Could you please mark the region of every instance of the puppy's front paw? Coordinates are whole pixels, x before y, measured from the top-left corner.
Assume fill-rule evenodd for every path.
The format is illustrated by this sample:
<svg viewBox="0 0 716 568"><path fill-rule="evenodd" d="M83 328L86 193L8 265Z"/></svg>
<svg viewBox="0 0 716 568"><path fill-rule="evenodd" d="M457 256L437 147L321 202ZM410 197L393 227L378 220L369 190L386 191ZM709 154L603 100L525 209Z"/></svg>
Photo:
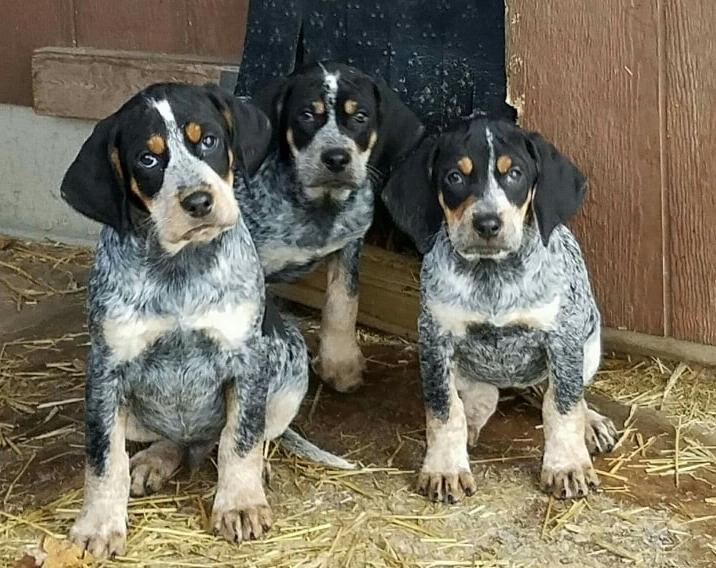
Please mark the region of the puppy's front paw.
<svg viewBox="0 0 716 568"><path fill-rule="evenodd" d="M453 472L429 472L423 471L419 474L417 486L417 492L433 501L451 504L457 503L461 499L462 495L471 496L476 492L476 484L473 476L471 472L467 470Z"/></svg>
<svg viewBox="0 0 716 568"><path fill-rule="evenodd" d="M239 543L246 540L260 539L272 526L271 508L266 504L244 507L240 505L226 508L215 504L212 513L212 525L214 534L219 535L231 542Z"/></svg>
<svg viewBox="0 0 716 568"><path fill-rule="evenodd" d="M589 493L590 489L596 489L599 485L599 479L590 462L585 463L565 464L558 466L551 466L544 463L541 474L541 487L543 491L550 494L559 499L569 499L585 497Z"/></svg>
<svg viewBox="0 0 716 568"><path fill-rule="evenodd" d="M322 338L318 356L314 362L314 368L323 381L340 393L348 393L357 390L363 383L363 372L365 368L365 360L354 338L350 337L351 340Z"/></svg>
<svg viewBox="0 0 716 568"><path fill-rule="evenodd" d="M585 441L590 454L607 453L612 451L617 440L617 430L611 419L591 409L587 409L587 418L585 430Z"/></svg>
<svg viewBox="0 0 716 568"><path fill-rule="evenodd" d="M95 507L85 510L83 509L71 530L69 536L70 540L86 550L96 558L114 557L123 553L125 548L127 531L126 522L126 516L102 507Z"/></svg>

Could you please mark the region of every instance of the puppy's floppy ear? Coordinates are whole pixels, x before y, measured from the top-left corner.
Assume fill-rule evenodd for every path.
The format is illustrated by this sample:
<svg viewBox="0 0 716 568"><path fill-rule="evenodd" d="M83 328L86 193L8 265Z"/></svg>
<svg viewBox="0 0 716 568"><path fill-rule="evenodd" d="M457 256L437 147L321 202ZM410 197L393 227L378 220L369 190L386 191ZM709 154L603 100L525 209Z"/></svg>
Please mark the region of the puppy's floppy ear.
<svg viewBox="0 0 716 568"><path fill-rule="evenodd" d="M252 97L252 102L258 106L269 118L273 127L278 131L281 128L284 108L284 104L290 88L291 76L287 77L281 77L273 79L261 87Z"/></svg>
<svg viewBox="0 0 716 568"><path fill-rule="evenodd" d="M586 178L572 162L539 134L535 133L529 133L527 142L529 150L537 164L538 174L533 202L535 214L543 243L546 247L553 229L560 224L564 224L575 214L582 202L586 193Z"/></svg>
<svg viewBox="0 0 716 568"><path fill-rule="evenodd" d="M377 143L371 154L369 162L385 176L389 175L391 168L414 148L420 140L424 131L424 126L416 115L405 104L383 79L379 78L375 80L375 91L378 102L379 118L379 126Z"/></svg>
<svg viewBox="0 0 716 568"><path fill-rule="evenodd" d="M401 230L411 237L420 253L425 254L432 248L435 237L441 226L443 216L433 182L432 170L437 153L437 137L424 139L413 153L394 169L382 193L382 199L396 224Z"/></svg>
<svg viewBox="0 0 716 568"><path fill-rule="evenodd" d="M91 135L85 142L64 176L60 190L62 198L77 211L93 220L112 227L121 233L128 227L129 221L125 176L116 144L117 138L117 115L115 114L97 123Z"/></svg>
<svg viewBox="0 0 716 568"><path fill-rule="evenodd" d="M215 84L207 84L205 87L212 101L222 114L227 122L232 139L232 147L237 157L243 164L249 177L254 174L265 158L268 152L271 140L271 124L265 113L252 103L234 96Z"/></svg>

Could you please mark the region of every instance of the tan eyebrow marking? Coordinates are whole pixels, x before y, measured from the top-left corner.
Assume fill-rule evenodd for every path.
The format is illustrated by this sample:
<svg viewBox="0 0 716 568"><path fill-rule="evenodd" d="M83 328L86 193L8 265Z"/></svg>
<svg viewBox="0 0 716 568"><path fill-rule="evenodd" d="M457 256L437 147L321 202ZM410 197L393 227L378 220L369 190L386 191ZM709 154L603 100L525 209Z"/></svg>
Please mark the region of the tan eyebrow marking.
<svg viewBox="0 0 716 568"><path fill-rule="evenodd" d="M465 200L456 207L452 209L445 203L443 193L439 192L439 202L445 214L447 220L450 225L461 220L468 207L476 201L476 197L472 195L467 196Z"/></svg>
<svg viewBox="0 0 716 568"><path fill-rule="evenodd" d="M326 111L325 104L321 101L313 101L312 104L313 109L315 114L319 114L320 115L325 113Z"/></svg>
<svg viewBox="0 0 716 568"><path fill-rule="evenodd" d="M162 154L165 150L166 146L164 139L159 135L155 134L150 137L146 142L146 146L151 153L158 155Z"/></svg>
<svg viewBox="0 0 716 568"><path fill-rule="evenodd" d="M346 114L350 115L355 114L358 108L358 103L353 100L349 99L345 101L344 105L344 109L346 113Z"/></svg>
<svg viewBox="0 0 716 568"><path fill-rule="evenodd" d="M194 122L190 122L186 124L184 129L187 137L192 143L196 144L201 140L202 134L201 126Z"/></svg>
<svg viewBox="0 0 716 568"><path fill-rule="evenodd" d="M465 175L470 175L473 170L473 162L469 157L465 156L458 160L457 166L461 173Z"/></svg>
<svg viewBox="0 0 716 568"><path fill-rule="evenodd" d="M500 155L496 162L496 167L498 172L503 175L507 173L510 168L512 164L512 158L508 155Z"/></svg>

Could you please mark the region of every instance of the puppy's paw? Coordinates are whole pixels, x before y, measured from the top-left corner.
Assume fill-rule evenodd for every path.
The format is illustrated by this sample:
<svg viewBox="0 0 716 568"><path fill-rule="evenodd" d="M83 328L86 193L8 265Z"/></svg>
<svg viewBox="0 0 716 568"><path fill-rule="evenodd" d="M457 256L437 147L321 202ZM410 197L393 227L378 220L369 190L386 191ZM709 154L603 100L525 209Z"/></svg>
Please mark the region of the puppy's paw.
<svg viewBox="0 0 716 568"><path fill-rule="evenodd" d="M471 472L467 470L453 472L429 472L423 471L419 474L417 486L417 492L435 502L443 502L449 504L453 504L459 502L463 495L472 496L476 491L476 484L473 476Z"/></svg>
<svg viewBox="0 0 716 568"><path fill-rule="evenodd" d="M588 409L585 431L585 441L590 454L607 453L612 451L617 440L617 430L611 419L591 409Z"/></svg>
<svg viewBox="0 0 716 568"><path fill-rule="evenodd" d="M551 467L545 464L542 469L541 476L541 486L542 490L559 499L569 499L585 497L589 494L590 489L596 489L599 485L599 480L597 475L593 468L591 463L586 463L582 464L566 464L560 467Z"/></svg>
<svg viewBox="0 0 716 568"><path fill-rule="evenodd" d="M363 372L365 368L365 360L354 338L348 340L322 338L318 357L313 361L314 368L323 381L338 392L347 393L356 391L363 383Z"/></svg>
<svg viewBox="0 0 716 568"><path fill-rule="evenodd" d="M468 422L467 427L467 433L468 431L467 440L467 444L468 448L474 448L478 442L481 429L476 427L472 425Z"/></svg>
<svg viewBox="0 0 716 568"><path fill-rule="evenodd" d="M87 510L83 509L69 533L70 540L82 548L86 550L96 558L105 558L120 555L124 552L127 532L126 515L114 513L104 508L95 507Z"/></svg>
<svg viewBox="0 0 716 568"><path fill-rule="evenodd" d="M248 540L260 539L268 532L272 524L271 508L267 504L253 506L228 508L214 506L212 513L212 525L214 534L221 536L229 541L238 543Z"/></svg>
<svg viewBox="0 0 716 568"><path fill-rule="evenodd" d="M163 486L178 470L181 465L182 449L168 441L158 442L134 455L130 461L131 484L130 489L131 495L136 497L148 495L159 491Z"/></svg>

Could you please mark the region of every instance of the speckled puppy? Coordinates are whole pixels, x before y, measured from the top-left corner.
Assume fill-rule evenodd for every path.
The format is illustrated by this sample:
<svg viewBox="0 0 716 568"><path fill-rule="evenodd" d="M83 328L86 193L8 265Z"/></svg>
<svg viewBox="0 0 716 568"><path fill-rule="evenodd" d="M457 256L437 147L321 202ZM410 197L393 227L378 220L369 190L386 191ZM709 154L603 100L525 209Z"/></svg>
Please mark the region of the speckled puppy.
<svg viewBox="0 0 716 568"><path fill-rule="evenodd" d="M233 192L234 177L251 174L270 139L268 119L259 109L235 100L216 87L161 84L149 87L128 101L118 112L98 124L66 174L61 187L64 199L81 213L104 224L88 284L89 329L91 338L86 381L86 437L87 461L83 508L69 535L96 556L120 554L126 542L127 502L130 492L138 496L158 489L179 467L185 454L202 453L219 441L218 484L211 517L214 530L231 541L258 538L271 526L271 517L263 486L263 441L282 435L295 415L307 388L308 365L305 345L298 330L267 309L263 270ZM124 440L153 443L129 460Z"/></svg>
<svg viewBox="0 0 716 568"><path fill-rule="evenodd" d="M358 305L358 270L363 238L373 219L374 194L381 177L387 175L393 163L419 140L424 126L383 81L376 81L354 68L344 65L327 63L307 66L284 79L278 80L257 93L253 100L270 116L274 132L274 146L248 187L240 187L240 205L264 266L268 282L293 281L310 271L323 260L327 261L328 275L316 369L326 383L342 393L354 390L361 386L364 360L356 340L355 328Z"/></svg>
<svg viewBox="0 0 716 568"><path fill-rule="evenodd" d="M419 490L434 500L457 501L462 493L473 494L476 485L470 470L467 447L476 443L480 430L496 409L499 388L524 387L548 380L543 406L545 445L541 481L544 489L563 499L582 496L598 483L589 452L612 450L616 432L610 420L588 408L582 394L600 363L600 319L580 249L572 233L563 225L577 210L585 194L585 178L570 161L539 135L524 131L510 123L476 120L455 131L427 141L394 173L383 197L398 225L411 235L424 255L421 276L421 309L419 319L419 351L427 424L427 451L419 479Z"/></svg>

